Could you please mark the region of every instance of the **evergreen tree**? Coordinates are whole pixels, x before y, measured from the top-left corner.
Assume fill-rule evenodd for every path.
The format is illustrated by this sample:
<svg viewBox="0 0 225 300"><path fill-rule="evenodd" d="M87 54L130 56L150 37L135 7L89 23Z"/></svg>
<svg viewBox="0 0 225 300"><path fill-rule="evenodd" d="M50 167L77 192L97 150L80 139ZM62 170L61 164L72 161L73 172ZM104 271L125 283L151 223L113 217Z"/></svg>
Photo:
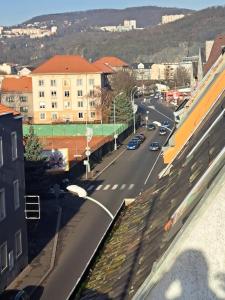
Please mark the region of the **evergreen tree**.
<svg viewBox="0 0 225 300"><path fill-rule="evenodd" d="M43 157L41 156L43 149L42 145L39 140L38 136L35 134L33 126L30 126L29 130L29 134L26 136L25 137L25 153L24 155L27 161L39 161L43 159Z"/></svg>
<svg viewBox="0 0 225 300"><path fill-rule="evenodd" d="M132 103L131 102L127 97L125 94L121 94L121 95L113 99L111 106L110 123L113 123L114 121L114 100L115 102L115 122L118 123L127 123L132 119L133 115Z"/></svg>

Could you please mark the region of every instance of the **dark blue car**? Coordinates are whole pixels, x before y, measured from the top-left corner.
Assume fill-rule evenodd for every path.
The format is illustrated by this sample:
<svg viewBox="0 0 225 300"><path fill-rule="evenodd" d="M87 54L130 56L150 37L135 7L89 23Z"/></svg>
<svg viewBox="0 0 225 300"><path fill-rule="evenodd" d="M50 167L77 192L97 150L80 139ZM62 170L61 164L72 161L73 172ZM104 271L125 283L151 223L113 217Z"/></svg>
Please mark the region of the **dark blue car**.
<svg viewBox="0 0 225 300"><path fill-rule="evenodd" d="M132 140L127 144L127 149L130 150L136 150L140 145L141 144L136 141Z"/></svg>

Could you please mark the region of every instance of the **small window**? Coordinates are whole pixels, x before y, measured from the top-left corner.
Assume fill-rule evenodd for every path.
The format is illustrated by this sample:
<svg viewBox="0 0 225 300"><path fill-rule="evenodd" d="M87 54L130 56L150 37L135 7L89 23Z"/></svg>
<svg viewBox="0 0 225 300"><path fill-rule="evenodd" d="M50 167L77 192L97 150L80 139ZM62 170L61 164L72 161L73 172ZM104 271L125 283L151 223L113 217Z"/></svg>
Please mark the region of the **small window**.
<svg viewBox="0 0 225 300"><path fill-rule="evenodd" d="M70 96L70 92L68 91L64 91L64 95L65 97L69 97Z"/></svg>
<svg viewBox="0 0 225 300"><path fill-rule="evenodd" d="M39 86L44 86L44 80L39 80Z"/></svg>
<svg viewBox="0 0 225 300"><path fill-rule="evenodd" d="M78 107L83 107L83 101L78 101Z"/></svg>
<svg viewBox="0 0 225 300"><path fill-rule="evenodd" d="M65 101L64 104L64 108L67 109L71 107L71 105L70 101Z"/></svg>
<svg viewBox="0 0 225 300"><path fill-rule="evenodd" d="M78 114L78 118L83 118L83 112L79 112Z"/></svg>
<svg viewBox="0 0 225 300"><path fill-rule="evenodd" d="M2 137L0 137L0 167L3 166L3 148Z"/></svg>
<svg viewBox="0 0 225 300"><path fill-rule="evenodd" d="M95 101L90 101L89 103L91 107L94 107L95 105Z"/></svg>
<svg viewBox="0 0 225 300"><path fill-rule="evenodd" d="M94 84L94 79L89 79L89 85L93 86Z"/></svg>
<svg viewBox="0 0 225 300"><path fill-rule="evenodd" d="M52 120L57 120L58 118L58 114L55 112L53 112L52 115Z"/></svg>
<svg viewBox="0 0 225 300"><path fill-rule="evenodd" d="M91 96L89 97L94 97L94 90L90 90L89 95Z"/></svg>
<svg viewBox="0 0 225 300"><path fill-rule="evenodd" d="M77 79L77 86L82 86L82 83L83 85L82 79Z"/></svg>
<svg viewBox="0 0 225 300"><path fill-rule="evenodd" d="M6 269L8 265L7 256L7 242L3 243L0 247L0 271L1 273Z"/></svg>
<svg viewBox="0 0 225 300"><path fill-rule="evenodd" d="M68 86L68 81L66 80L64 80L63 83L64 86Z"/></svg>
<svg viewBox="0 0 225 300"><path fill-rule="evenodd" d="M52 85L50 86L56 86L56 80L51 80L50 84Z"/></svg>
<svg viewBox="0 0 225 300"><path fill-rule="evenodd" d="M46 117L45 113L41 112L43 113L40 113L40 118L41 120L45 120L46 118Z"/></svg>
<svg viewBox="0 0 225 300"><path fill-rule="evenodd" d="M6 99L7 102L10 103L14 102L14 97L12 96L7 96Z"/></svg>
<svg viewBox="0 0 225 300"><path fill-rule="evenodd" d="M11 142L12 156L12 160L16 160L18 158L17 143L17 134L16 132L12 132L11 135Z"/></svg>
<svg viewBox="0 0 225 300"><path fill-rule="evenodd" d="M20 206L20 202L19 187L19 181L18 179L14 181L13 182L13 187L14 203L14 207L16 211Z"/></svg>
<svg viewBox="0 0 225 300"><path fill-rule="evenodd" d="M91 114L90 112L91 118L95 118L96 114L95 112L91 112Z"/></svg>
<svg viewBox="0 0 225 300"><path fill-rule="evenodd" d="M19 96L20 102L27 102L27 96L20 96L20 98Z"/></svg>
<svg viewBox="0 0 225 300"><path fill-rule="evenodd" d="M2 189L0 191L0 221L4 220L6 216L5 203L5 191L6 190Z"/></svg>
<svg viewBox="0 0 225 300"><path fill-rule="evenodd" d="M46 108L46 106L45 102L40 102L39 104L39 108L42 109Z"/></svg>
<svg viewBox="0 0 225 300"><path fill-rule="evenodd" d="M16 232L15 237L15 250L16 258L18 258L22 253L22 237L21 230L20 230Z"/></svg>
<svg viewBox="0 0 225 300"><path fill-rule="evenodd" d="M20 112L23 113L27 113L28 111L28 107L27 106L24 106L20 107Z"/></svg>
<svg viewBox="0 0 225 300"><path fill-rule="evenodd" d="M52 108L57 108L57 102L52 102Z"/></svg>
<svg viewBox="0 0 225 300"><path fill-rule="evenodd" d="M44 91L39 91L39 95L40 99L42 97L44 97Z"/></svg>
<svg viewBox="0 0 225 300"><path fill-rule="evenodd" d="M82 90L78 90L77 93L78 98L79 97L83 96L83 94Z"/></svg>
<svg viewBox="0 0 225 300"><path fill-rule="evenodd" d="M51 97L53 97L53 98L57 96L57 92L55 91L51 91Z"/></svg>

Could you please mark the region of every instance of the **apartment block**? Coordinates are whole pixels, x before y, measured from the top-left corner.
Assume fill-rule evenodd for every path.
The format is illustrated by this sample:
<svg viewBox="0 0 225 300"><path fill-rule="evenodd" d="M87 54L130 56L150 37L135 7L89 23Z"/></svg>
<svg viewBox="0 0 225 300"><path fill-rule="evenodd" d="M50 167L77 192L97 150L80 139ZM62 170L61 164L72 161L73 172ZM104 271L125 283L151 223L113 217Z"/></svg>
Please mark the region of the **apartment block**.
<svg viewBox="0 0 225 300"><path fill-rule="evenodd" d="M27 264L28 260L27 247L27 230L24 209L25 211L24 195L25 188L24 175L23 137L22 132L22 117L15 111L0 104L0 292L4 290L6 286L10 284L23 269Z"/></svg>

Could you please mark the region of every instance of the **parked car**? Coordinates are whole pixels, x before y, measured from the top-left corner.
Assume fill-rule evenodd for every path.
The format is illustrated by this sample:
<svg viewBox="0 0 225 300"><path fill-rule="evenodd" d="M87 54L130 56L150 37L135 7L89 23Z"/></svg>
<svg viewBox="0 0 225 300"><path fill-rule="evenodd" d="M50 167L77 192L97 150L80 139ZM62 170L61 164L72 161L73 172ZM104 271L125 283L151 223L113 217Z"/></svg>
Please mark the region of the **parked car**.
<svg viewBox="0 0 225 300"><path fill-rule="evenodd" d="M131 140L127 145L127 150L135 150L141 145L139 143Z"/></svg>
<svg viewBox="0 0 225 300"><path fill-rule="evenodd" d="M159 135L166 135L167 133L167 132L166 128L162 127L159 129Z"/></svg>
<svg viewBox="0 0 225 300"><path fill-rule="evenodd" d="M156 126L152 123L151 123L147 125L147 129L150 130L155 130L156 128Z"/></svg>
<svg viewBox="0 0 225 300"><path fill-rule="evenodd" d="M141 144L143 142L141 138L136 136L134 137L133 137L131 141Z"/></svg>
<svg viewBox="0 0 225 300"><path fill-rule="evenodd" d="M168 121L163 121L162 123L162 127L163 126L167 128L170 128L170 122Z"/></svg>
<svg viewBox="0 0 225 300"><path fill-rule="evenodd" d="M154 142L149 145L149 150L152 151L157 151L161 149L161 146L159 142Z"/></svg>
<svg viewBox="0 0 225 300"><path fill-rule="evenodd" d="M134 137L139 137L137 138L141 139L141 140L143 143L146 138L144 134L143 133L139 133Z"/></svg>
<svg viewBox="0 0 225 300"><path fill-rule="evenodd" d="M30 296L23 290L5 290L4 292L0 294L0 300L30 300Z"/></svg>

